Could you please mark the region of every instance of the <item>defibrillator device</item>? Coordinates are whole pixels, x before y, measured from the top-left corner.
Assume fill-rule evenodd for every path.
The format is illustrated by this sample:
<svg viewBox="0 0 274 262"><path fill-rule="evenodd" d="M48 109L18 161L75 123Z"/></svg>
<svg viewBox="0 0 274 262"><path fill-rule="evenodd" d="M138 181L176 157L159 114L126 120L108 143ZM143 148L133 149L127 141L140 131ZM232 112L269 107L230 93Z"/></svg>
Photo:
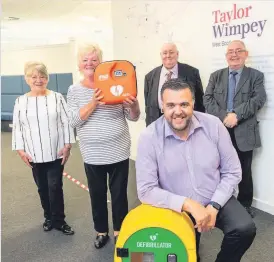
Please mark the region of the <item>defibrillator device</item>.
<svg viewBox="0 0 274 262"><path fill-rule="evenodd" d="M101 101L107 104L118 104L123 102L127 97L131 96L136 97L137 95L137 84L135 68L131 62L124 60L114 60L112 61L108 61L100 63L95 69L94 75L94 79L95 87L101 90L104 97Z"/></svg>
<svg viewBox="0 0 274 262"><path fill-rule="evenodd" d="M181 214L168 209L164 209L142 204L136 208L130 211L124 220L115 247L114 262L197 262L196 251L196 246L194 225L188 215L184 212Z"/></svg>

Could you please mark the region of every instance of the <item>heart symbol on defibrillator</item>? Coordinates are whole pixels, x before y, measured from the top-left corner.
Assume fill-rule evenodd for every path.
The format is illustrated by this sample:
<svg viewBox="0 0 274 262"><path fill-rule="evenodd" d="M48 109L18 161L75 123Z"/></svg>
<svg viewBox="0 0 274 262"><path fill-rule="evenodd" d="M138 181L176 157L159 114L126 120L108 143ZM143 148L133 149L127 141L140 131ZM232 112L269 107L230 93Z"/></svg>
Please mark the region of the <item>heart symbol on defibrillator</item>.
<svg viewBox="0 0 274 262"><path fill-rule="evenodd" d="M115 86L113 86L110 88L110 92L115 96L120 96L123 92L123 88L124 90L123 86L119 85Z"/></svg>
<svg viewBox="0 0 274 262"><path fill-rule="evenodd" d="M158 234L154 234L156 235L150 235L150 239L153 241L155 241L157 238Z"/></svg>

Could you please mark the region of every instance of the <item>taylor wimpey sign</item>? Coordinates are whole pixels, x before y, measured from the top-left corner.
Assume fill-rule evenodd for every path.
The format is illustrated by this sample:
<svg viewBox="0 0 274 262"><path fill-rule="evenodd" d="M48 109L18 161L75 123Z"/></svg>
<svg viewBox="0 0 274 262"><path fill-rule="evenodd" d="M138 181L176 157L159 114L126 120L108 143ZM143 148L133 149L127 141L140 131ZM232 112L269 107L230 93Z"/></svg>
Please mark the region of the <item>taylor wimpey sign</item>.
<svg viewBox="0 0 274 262"><path fill-rule="evenodd" d="M213 20L213 27L212 25L214 41L215 40L221 39L225 41L211 43L213 47L215 47L227 45L230 41L225 38L233 37L233 39L242 39L246 38L249 34L256 34L257 37L261 37L263 33L267 20L262 20L250 21L250 18L252 18L252 13L253 9L252 5L244 6L237 4L233 4L230 10L215 10L212 12Z"/></svg>

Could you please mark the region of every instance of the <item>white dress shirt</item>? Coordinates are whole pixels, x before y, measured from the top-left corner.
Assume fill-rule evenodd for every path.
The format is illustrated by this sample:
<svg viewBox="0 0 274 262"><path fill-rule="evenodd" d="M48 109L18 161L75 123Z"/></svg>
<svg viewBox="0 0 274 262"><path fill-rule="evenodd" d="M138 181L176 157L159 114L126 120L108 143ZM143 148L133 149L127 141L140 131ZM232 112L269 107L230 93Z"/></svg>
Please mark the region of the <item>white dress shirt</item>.
<svg viewBox="0 0 274 262"><path fill-rule="evenodd" d="M163 65L162 67L160 76L158 92L158 100L159 108L162 109L162 103L161 94L161 90L163 85L167 80L167 75L171 72L172 72L171 79L179 78L178 77L178 64L176 64L173 68L168 70Z"/></svg>

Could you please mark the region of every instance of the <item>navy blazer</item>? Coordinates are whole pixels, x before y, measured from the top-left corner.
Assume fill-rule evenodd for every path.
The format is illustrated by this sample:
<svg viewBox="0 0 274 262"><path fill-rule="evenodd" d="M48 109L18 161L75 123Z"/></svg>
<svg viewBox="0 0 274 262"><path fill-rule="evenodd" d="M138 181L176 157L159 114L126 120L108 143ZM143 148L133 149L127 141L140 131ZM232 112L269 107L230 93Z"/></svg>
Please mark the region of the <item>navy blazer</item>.
<svg viewBox="0 0 274 262"><path fill-rule="evenodd" d="M158 119L161 115L159 108L158 97L158 93L160 77L162 65L157 67L151 71L145 76L144 91L145 104L146 120L146 124L147 126L151 123ZM184 81L192 85L195 91L195 101L194 110L202 112L205 112L205 108L203 104L203 97L204 93L200 77L199 70L193 67L186 64L180 63L178 61L178 77Z"/></svg>

